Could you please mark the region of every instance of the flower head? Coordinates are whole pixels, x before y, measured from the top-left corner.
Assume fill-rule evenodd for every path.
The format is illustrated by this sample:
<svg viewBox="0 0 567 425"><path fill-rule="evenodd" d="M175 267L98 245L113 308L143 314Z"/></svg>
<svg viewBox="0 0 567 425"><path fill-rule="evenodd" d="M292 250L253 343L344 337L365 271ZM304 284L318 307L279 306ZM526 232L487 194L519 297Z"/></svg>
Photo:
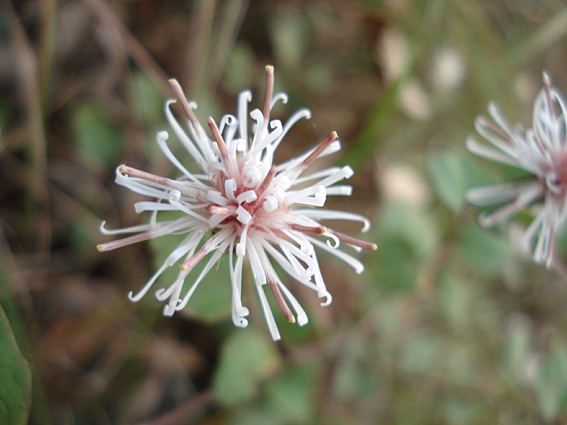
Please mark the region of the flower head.
<svg viewBox="0 0 567 425"><path fill-rule="evenodd" d="M319 248L337 257L361 273L365 267L350 254L337 249L342 241L355 250L376 248L375 244L359 240L333 230L321 224L320 220L347 220L361 222L365 232L371 225L365 217L354 213L313 208L324 206L327 195L351 195L351 187L337 183L353 174L351 167L332 167L303 176L304 171L317 159L341 150L337 135L334 131L319 145L296 158L278 165L273 164L274 152L290 128L301 118L311 118L309 109L300 109L284 124L269 116L277 101L288 102L286 93L273 94L274 70L268 65L266 89L262 110L256 109L249 114L253 121L252 130L249 134L248 105L252 98L249 90L239 93L236 116L225 115L218 126L212 117L207 118L212 140L194 115L195 103L187 101L177 81L170 81L177 98L166 100L164 107L166 116L177 137L202 171L198 174L190 173L172 153L167 144L169 134L165 131L157 133L157 142L165 155L183 175L177 180L161 177L123 165L116 169L116 182L135 192L158 200L138 202L135 206L137 212L152 211L150 224L109 231L101 225L101 232L111 235L131 233L135 235L99 245L99 251L107 251L149 239L172 234L185 234L181 242L139 292L129 294L130 301L137 302L147 293L164 270L179 262L180 270L177 279L170 287L157 289L154 294L158 300L167 302L162 313L168 317L185 307L201 281L226 252L228 257L232 290L232 320L237 327L246 327L249 311L242 303L242 271L245 260L249 263L265 318L272 337L276 341L280 336L264 290L268 284L286 320L304 325L308 320L304 310L276 273L274 263L297 281L316 292L324 300L321 305L327 305L333 300L326 288L314 248ZM188 133L182 128L169 107L178 101L187 120ZM205 262L190 288L184 290L185 279L200 262ZM181 218L158 221L157 214L163 211L184 212Z"/></svg>
<svg viewBox="0 0 567 425"><path fill-rule="evenodd" d="M533 220L524 232L522 243L529 246L537 234L537 241L533 254L534 261L539 264L544 264L549 268L553 263L556 234L563 227L567 214L567 127L566 104L562 94L552 85L550 77L544 72L543 79L543 86L534 101L532 127L525 130L519 125L512 127L503 116L499 108L493 103L489 104L488 111L498 127L484 117L478 117L475 123L476 130L495 147L481 144L471 137L467 141L467 147L471 152L488 159L523 169L534 176L518 182L473 188L467 194L468 200L473 204L482 206L502 203L506 204L490 214L480 214L479 223L483 226L488 227L498 224L543 197L543 204L537 211Z"/></svg>

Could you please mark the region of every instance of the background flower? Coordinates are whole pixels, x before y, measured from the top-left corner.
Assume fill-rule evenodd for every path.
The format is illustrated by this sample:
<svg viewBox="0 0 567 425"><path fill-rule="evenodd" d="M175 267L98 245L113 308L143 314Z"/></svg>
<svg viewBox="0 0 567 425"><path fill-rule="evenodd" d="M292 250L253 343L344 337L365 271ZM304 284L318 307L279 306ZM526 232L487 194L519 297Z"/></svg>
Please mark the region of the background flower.
<svg viewBox="0 0 567 425"><path fill-rule="evenodd" d="M516 183L480 187L470 190L467 196L469 201L477 205L508 203L489 215L480 215L479 220L480 224L486 227L491 227L505 220L544 196L544 203L525 232L520 244L528 246L537 234L537 242L533 255L534 261L551 267L557 233L562 229L567 213L565 208L567 184L567 128L565 112L565 102L563 96L551 83L550 76L543 74L544 86L539 92L534 102L532 127L526 130L519 125L512 127L503 116L499 108L493 103L489 104L489 112L498 127L480 115L475 122L476 130L493 144L497 149L479 143L473 138L467 139L467 147L471 152L491 160L524 169L536 177Z"/></svg>

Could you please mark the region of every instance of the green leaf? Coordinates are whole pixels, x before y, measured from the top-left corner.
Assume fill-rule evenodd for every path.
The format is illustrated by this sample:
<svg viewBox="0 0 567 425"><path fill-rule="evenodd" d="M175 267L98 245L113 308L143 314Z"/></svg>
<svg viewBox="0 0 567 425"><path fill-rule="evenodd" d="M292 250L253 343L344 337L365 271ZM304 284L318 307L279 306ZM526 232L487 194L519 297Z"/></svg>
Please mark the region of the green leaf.
<svg viewBox="0 0 567 425"><path fill-rule="evenodd" d="M365 397L371 388L373 383L369 376L367 368L365 367L366 358L369 354L368 340L366 336L360 335L355 335L350 338L348 344L344 345L342 356L337 362L333 379L332 386L333 392L338 399L349 402Z"/></svg>
<svg viewBox="0 0 567 425"><path fill-rule="evenodd" d="M396 112L396 103L398 98L401 81L398 80L394 83L389 85L382 96L368 114L366 118L363 128L341 157L340 163L344 165L348 164L355 169L359 168L369 160L374 159L374 151L384 139L383 134L390 128L389 125L392 121Z"/></svg>
<svg viewBox="0 0 567 425"><path fill-rule="evenodd" d="M71 118L72 122L72 127L77 141L79 145L83 164L87 167L92 169L103 168L109 163L114 164L117 160L118 154L121 148L121 141L122 137L121 133L116 126L112 124L99 108L92 104L88 103L83 103L74 108L74 114Z"/></svg>
<svg viewBox="0 0 567 425"><path fill-rule="evenodd" d="M209 321L215 321L229 316L231 311L232 301L232 289L228 264L228 254L221 258L220 263L210 271L200 284L198 289L193 296L188 307L192 311L196 313L199 317ZM187 282L192 284L192 281Z"/></svg>
<svg viewBox="0 0 567 425"><path fill-rule="evenodd" d="M526 370L532 355L531 349L533 342L533 329L528 317L518 313L516 313L512 318L510 325L508 327L508 334L506 348L506 358L507 365L510 370L520 381L526 379Z"/></svg>
<svg viewBox="0 0 567 425"><path fill-rule="evenodd" d="M470 157L464 155L451 152L440 153L432 154L427 157L427 166L433 189L439 199L447 208L456 213L463 207L466 199L466 193L469 188L476 185L487 183L487 179L478 167L472 162Z"/></svg>
<svg viewBox="0 0 567 425"><path fill-rule="evenodd" d="M384 206L381 216L378 234L378 244L379 248L375 260L370 266L376 277L376 282L383 288L399 290L405 290L412 289L416 283L417 272L420 263L435 246L438 239L438 230L432 219L423 211L409 207L405 205L392 203Z"/></svg>
<svg viewBox="0 0 567 425"><path fill-rule="evenodd" d="M290 368L287 369L275 379L270 381L267 385L266 390L268 401L273 407L271 410L277 413L278 416L287 418L285 423L308 423L309 418L313 416L315 404L313 398L316 383L314 370L312 367L302 366L304 367Z"/></svg>
<svg viewBox="0 0 567 425"><path fill-rule="evenodd" d="M479 227L477 224L470 224L464 231L459 241L466 259L474 266L486 272L497 272L502 270L502 266L508 256L508 245L503 239L499 238L492 233Z"/></svg>
<svg viewBox="0 0 567 425"><path fill-rule="evenodd" d="M456 276L446 272L440 278L440 292L441 310L446 318L449 325L455 329L462 330L465 326L471 322L472 318L471 310L474 308L475 296L474 292Z"/></svg>
<svg viewBox="0 0 567 425"><path fill-rule="evenodd" d="M471 401L459 398L458 396L452 395L447 397L439 402L443 416L445 420L444 422L453 425L469 425L481 423L487 423L486 419L483 415L483 409L484 407L480 401Z"/></svg>
<svg viewBox="0 0 567 425"><path fill-rule="evenodd" d="M252 408L245 406L246 407L236 412L229 423L231 425L264 425L268 424L273 425L282 425L286 423L284 418L278 415L272 410L263 406L259 408Z"/></svg>
<svg viewBox="0 0 567 425"><path fill-rule="evenodd" d="M415 253L407 243L407 242L398 238L388 238L379 241L380 249L372 265L376 279L376 283L382 288L390 290L410 290L415 287L417 280L417 261Z"/></svg>
<svg viewBox="0 0 567 425"><path fill-rule="evenodd" d="M218 368L214 377L213 390L220 402L224 404L231 405L251 398L258 392L258 388L261 382L274 373L280 364L280 359L273 342L257 331L250 329L236 329L223 348Z"/></svg>
<svg viewBox="0 0 567 425"><path fill-rule="evenodd" d="M433 334L417 333L414 335L407 336L407 341L403 351L404 355L401 357L400 362L404 369L409 371L425 373L426 372L439 372L447 368L447 345L442 337L437 336Z"/></svg>
<svg viewBox="0 0 567 425"><path fill-rule="evenodd" d="M392 203L384 205L381 215L380 221L378 225L379 231L378 245L381 250L381 238L396 238L402 240L418 255L424 255L431 251L435 246L438 240L439 235L439 231L434 221L430 216L423 211L418 209L412 208L404 204Z"/></svg>
<svg viewBox="0 0 567 425"><path fill-rule="evenodd" d="M20 352L8 321L3 309L0 306L0 423L7 425L24 425L27 423L31 401L31 374L29 366L27 362Z"/></svg>
<svg viewBox="0 0 567 425"><path fill-rule="evenodd" d="M300 66L306 50L306 44L310 39L308 32L307 22L301 13L286 13L279 14L270 26L271 32L270 36L273 44L274 52L278 62L290 69L296 69Z"/></svg>
<svg viewBox="0 0 567 425"><path fill-rule="evenodd" d="M164 96L150 79L143 72L136 72L130 76L127 87L130 100L130 104L134 113L138 119L146 124L154 124L163 122L163 108Z"/></svg>
<svg viewBox="0 0 567 425"><path fill-rule="evenodd" d="M555 339L552 343L549 357L543 364L540 370L536 386L536 397L539 408L544 418L549 421L554 420L567 403L567 345L563 340Z"/></svg>
<svg viewBox="0 0 567 425"><path fill-rule="evenodd" d="M254 52L248 43L241 42L237 42L231 52L230 56L222 82L223 86L231 93L235 95L241 91L243 87L251 87L253 84L253 78L254 74L252 65L254 62Z"/></svg>

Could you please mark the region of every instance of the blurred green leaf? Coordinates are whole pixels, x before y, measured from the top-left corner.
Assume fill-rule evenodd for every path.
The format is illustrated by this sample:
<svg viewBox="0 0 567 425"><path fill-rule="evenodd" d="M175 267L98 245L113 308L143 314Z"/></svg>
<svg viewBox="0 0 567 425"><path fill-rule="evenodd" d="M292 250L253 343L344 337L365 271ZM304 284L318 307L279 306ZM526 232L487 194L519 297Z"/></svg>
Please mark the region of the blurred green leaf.
<svg viewBox="0 0 567 425"><path fill-rule="evenodd" d="M428 170L432 181L433 188L438 196L445 206L456 212L461 208L465 200L466 188L465 177L461 165L461 158L454 154L447 153L441 154L429 155L427 159Z"/></svg>
<svg viewBox="0 0 567 425"><path fill-rule="evenodd" d="M536 397L540 411L545 419L549 421L553 420L567 404L567 344L562 340L556 338L552 341L549 356L541 367L536 386Z"/></svg>
<svg viewBox="0 0 567 425"><path fill-rule="evenodd" d="M232 425L267 425L265 424L276 425L285 424L285 418L279 415L275 415L273 411L263 406L259 408L251 408L247 406L237 412L229 423Z"/></svg>
<svg viewBox="0 0 567 425"><path fill-rule="evenodd" d="M413 251L407 242L399 238L387 238L379 241L380 251L376 254L376 258L372 265L377 284L382 288L393 290L409 290L414 288L416 284L417 270L417 262L414 250Z"/></svg>
<svg viewBox="0 0 567 425"><path fill-rule="evenodd" d="M254 75L252 64L254 63L254 52L248 43L241 42L237 42L231 52L230 56L222 82L223 86L227 88L229 92L236 96L243 88L252 86L253 84L252 80Z"/></svg>
<svg viewBox="0 0 567 425"><path fill-rule="evenodd" d="M221 354L220 361L213 380L213 390L220 402L229 405L235 404L251 398L257 393L260 383L273 374L280 364L280 359L274 343L261 333L253 329L236 329L224 346Z"/></svg>
<svg viewBox="0 0 567 425"><path fill-rule="evenodd" d="M483 173L472 161L471 155L464 155L452 152L444 152L427 155L427 166L433 189L440 201L448 208L455 213L459 211L465 203L467 190L476 185L487 183L487 178Z"/></svg>
<svg viewBox="0 0 567 425"><path fill-rule="evenodd" d="M531 359L531 349L533 329L528 317L518 313L512 316L508 329L508 340L506 344L506 358L507 366L520 382L527 378L527 373L528 365Z"/></svg>
<svg viewBox="0 0 567 425"><path fill-rule="evenodd" d="M495 68L502 71L502 73L508 73L508 70L515 68L535 57L551 45L555 43L567 34L567 8L564 8L560 11L555 13L553 17L545 22L542 26L516 45L500 58L499 62Z"/></svg>
<svg viewBox="0 0 567 425"><path fill-rule="evenodd" d="M368 354L368 343L366 335L358 334L350 337L348 343L344 347L341 357L337 365L333 383L333 392L341 399L347 401L352 401L364 397L372 386L372 381L369 377L369 373L364 366L365 359Z"/></svg>
<svg viewBox="0 0 567 425"><path fill-rule="evenodd" d="M231 311L232 299L232 289L228 264L228 257L225 255L220 261L220 263L210 271L200 284L198 289L195 292L188 306L189 309L194 312L201 318L211 321L218 320L229 316ZM193 283L190 279L188 282Z"/></svg>
<svg viewBox="0 0 567 425"><path fill-rule="evenodd" d="M273 44L274 52L277 62L282 64L289 69L295 70L300 66L306 50L306 45L309 40L307 22L304 16L300 13L282 13L277 16L270 27L271 31L271 39Z"/></svg>
<svg viewBox="0 0 567 425"><path fill-rule="evenodd" d="M418 255L424 255L431 251L435 246L439 238L439 230L432 217L422 210L399 203L390 203L383 207L378 225L378 245L382 250L381 238L396 238L402 240Z"/></svg>
<svg viewBox="0 0 567 425"><path fill-rule="evenodd" d="M376 259L370 266L375 275L377 284L384 288L400 290L412 289L415 285L420 261L435 247L438 239L438 230L432 219L423 211L404 204L392 203L384 206L378 226L378 242L379 250L376 255Z"/></svg>
<svg viewBox="0 0 567 425"><path fill-rule="evenodd" d="M446 315L447 321L450 325L456 329L462 330L463 326L471 321L471 309L473 308L474 296L464 283L455 276L445 272L440 279L440 298L443 313Z"/></svg>
<svg viewBox="0 0 567 425"><path fill-rule="evenodd" d="M71 119L73 131L80 148L82 163L85 167L92 169L102 168L110 163L113 164L117 161L122 144L122 135L117 126L113 125L100 109L94 105L89 103L83 103L74 108Z"/></svg>
<svg viewBox="0 0 567 425"><path fill-rule="evenodd" d="M23 425L27 424L31 400L31 374L29 366L27 362L20 352L8 321L3 309L0 306L0 423L7 425Z"/></svg>
<svg viewBox="0 0 567 425"><path fill-rule="evenodd" d="M130 75L127 87L131 106L138 119L146 124L153 124L163 121L163 108L164 97L152 81L147 75L141 72L135 72Z"/></svg>
<svg viewBox="0 0 567 425"><path fill-rule="evenodd" d="M12 111L10 108L10 103L3 99L1 100L0 101L0 135L3 133L4 129L8 123L9 123L12 118Z"/></svg>
<svg viewBox="0 0 567 425"><path fill-rule="evenodd" d="M465 257L472 265L486 272L498 272L502 270L503 263L506 261L509 252L507 243L502 239L490 232L481 228L475 224L470 224L463 232L459 241L461 247Z"/></svg>
<svg viewBox="0 0 567 425"><path fill-rule="evenodd" d="M447 345L441 337L433 334L417 334L407 338L401 361L401 365L407 370L413 372L429 373L440 372L446 367L447 357Z"/></svg>
<svg viewBox="0 0 567 425"><path fill-rule="evenodd" d="M312 367L305 366L301 367L288 368L275 379L268 382L266 386L266 393L268 398L268 402L272 405L274 414L279 416L285 418L284 423L306 423L309 418L313 416L315 404L313 399L313 395L315 390L316 376Z"/></svg>
<svg viewBox="0 0 567 425"><path fill-rule="evenodd" d="M442 400L440 404L447 424L456 425L470 425L482 423L487 423L483 416L483 406L477 402L459 398L456 396L450 396Z"/></svg>
<svg viewBox="0 0 567 425"><path fill-rule="evenodd" d="M341 157L340 163L344 165L350 165L355 170L367 161L374 158L374 150L382 143L381 136L389 129L389 125L396 113L396 103L398 98L401 79L389 85L382 96L368 114L366 118L364 126L355 139Z"/></svg>

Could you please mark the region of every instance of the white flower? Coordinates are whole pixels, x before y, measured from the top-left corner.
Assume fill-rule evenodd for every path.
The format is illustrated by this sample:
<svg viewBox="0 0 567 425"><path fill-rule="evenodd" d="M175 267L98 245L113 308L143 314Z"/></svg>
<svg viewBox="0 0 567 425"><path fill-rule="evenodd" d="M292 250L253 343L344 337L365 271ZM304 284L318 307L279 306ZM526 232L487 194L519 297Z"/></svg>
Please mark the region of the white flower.
<svg viewBox="0 0 567 425"><path fill-rule="evenodd" d="M518 125L512 128L494 103L489 104L488 111L499 127L495 126L484 117L478 117L475 123L475 127L479 133L495 146L492 147L482 144L470 137L465 144L471 152L488 159L523 169L531 173L533 177L518 182L473 188L467 194L468 200L475 205L483 206L501 203L506 204L490 214L480 214L479 223L483 226L488 227L498 224L543 197L544 203L537 211L533 220L523 234L522 243L529 246L537 234L537 241L533 254L534 261L550 268L553 262L555 241L557 233L562 227L567 216L567 139L566 103L562 95L552 84L549 75L543 74L543 87L539 92L534 102L532 128L524 130Z"/></svg>
<svg viewBox="0 0 567 425"><path fill-rule="evenodd" d="M232 320L237 327L246 327L249 310L241 304L243 261L248 260L268 327L273 339L278 340L280 336L264 290L267 283L286 319L293 324L296 320L302 327L308 320L305 311L276 274L274 263L300 283L313 290L324 300L321 305L327 305L333 300L326 288L314 248L319 248L337 257L361 273L364 268L362 263L349 254L337 249L341 241L355 250L376 248L375 244L358 240L321 225L320 220L345 220L362 222L364 232L370 228L369 220L355 213L313 208L324 206L327 195L351 195L351 186L335 184L353 174L351 167L332 167L303 176L303 172L317 159L341 150L337 135L334 131L319 145L296 158L278 165L273 165L274 152L290 128L301 118L310 119L309 109L299 109L284 125L278 120L270 120L271 110L278 101L287 102L286 93L273 94L274 72L268 65L266 90L262 111L256 109L249 113L253 121L252 131L249 135L248 104L252 98L250 90L239 93L236 116L224 115L219 125L209 116L208 123L213 136L212 141L193 113L196 103L187 101L177 81L170 82L187 119L188 134L184 131L170 109L175 99L166 100L164 109L168 121L180 141L202 170L200 174L191 174L172 153L167 145L168 133L164 131L157 134L157 141L162 151L183 176L176 180L153 175L122 164L116 171L116 182L135 192L158 200L138 202L135 206L137 212L152 211L150 224L110 231L101 226L101 231L108 235L136 233L132 236L97 246L100 251L108 251L134 243L169 234L186 234L181 242L152 277L136 295L129 293L130 301L137 302L147 293L164 270L180 261L180 269L177 279L170 287L157 289L154 294L159 301L168 301L162 314L169 316L184 308L202 280L224 254L228 253L232 290ZM185 278L205 257L209 257L189 289L183 290ZM156 221L159 211L174 211L186 213L182 217L166 221Z"/></svg>

